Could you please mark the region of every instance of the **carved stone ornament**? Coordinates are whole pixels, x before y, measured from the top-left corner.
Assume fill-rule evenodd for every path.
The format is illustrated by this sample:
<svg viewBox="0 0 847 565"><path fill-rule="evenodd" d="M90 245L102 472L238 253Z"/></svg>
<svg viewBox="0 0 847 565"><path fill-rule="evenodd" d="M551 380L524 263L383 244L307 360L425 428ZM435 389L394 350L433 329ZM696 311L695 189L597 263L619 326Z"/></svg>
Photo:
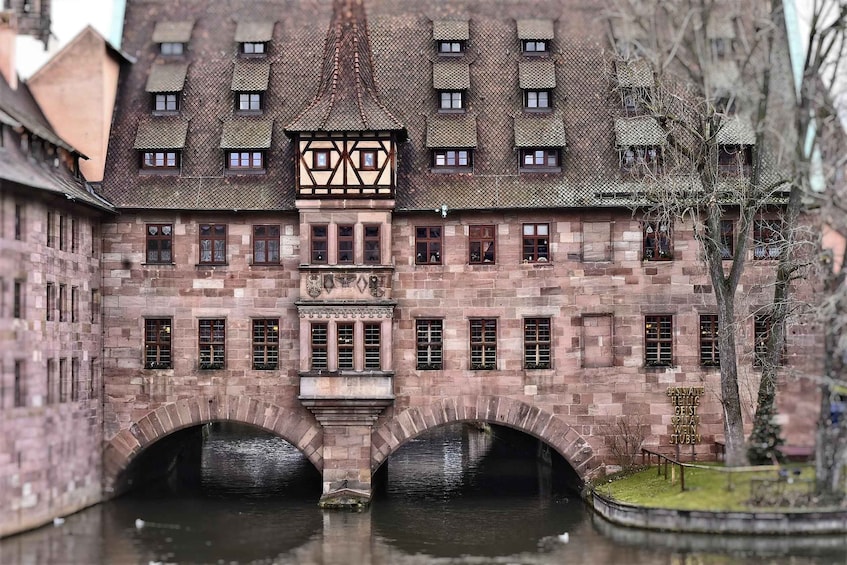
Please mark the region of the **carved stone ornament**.
<svg viewBox="0 0 847 565"><path fill-rule="evenodd" d="M379 319L392 319L394 306L331 306L327 305L315 306L304 306L298 306L299 317L304 318L325 318L348 319L362 318Z"/></svg>
<svg viewBox="0 0 847 565"><path fill-rule="evenodd" d="M356 275L349 273L343 273L335 276L339 285L343 288L350 288L353 283L356 279Z"/></svg>
<svg viewBox="0 0 847 565"><path fill-rule="evenodd" d="M306 282L306 290L310 297L315 298L321 294L322 290L321 283L321 279L320 275L314 274L310 274Z"/></svg>
<svg viewBox="0 0 847 565"><path fill-rule="evenodd" d="M329 294L334 287L333 274L325 274L323 277L323 287Z"/></svg>
<svg viewBox="0 0 847 565"><path fill-rule="evenodd" d="M369 278L369 284L370 294L375 297L380 297L384 296L385 292L384 285L384 278L372 274Z"/></svg>

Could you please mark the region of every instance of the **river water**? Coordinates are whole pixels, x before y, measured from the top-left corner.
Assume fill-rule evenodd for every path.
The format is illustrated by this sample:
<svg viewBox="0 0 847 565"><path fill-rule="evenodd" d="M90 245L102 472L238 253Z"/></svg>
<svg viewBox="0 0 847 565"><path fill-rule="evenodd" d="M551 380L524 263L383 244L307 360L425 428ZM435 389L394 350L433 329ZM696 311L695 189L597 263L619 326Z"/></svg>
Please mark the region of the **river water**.
<svg viewBox="0 0 847 565"><path fill-rule="evenodd" d="M615 564L726 565L746 563L790 565L847 563L847 536L789 538L658 534L615 527L594 516L574 493L559 486L548 464L539 463L530 444L521 446L476 428L456 425L439 428L408 443L389 459L370 509L364 513L324 512L317 508L321 477L295 448L280 439L244 428L213 427L203 445L199 473L184 473L194 480L171 479L68 517L64 524L0 540L0 564L113 564L203 563L415 565L432 564Z"/></svg>

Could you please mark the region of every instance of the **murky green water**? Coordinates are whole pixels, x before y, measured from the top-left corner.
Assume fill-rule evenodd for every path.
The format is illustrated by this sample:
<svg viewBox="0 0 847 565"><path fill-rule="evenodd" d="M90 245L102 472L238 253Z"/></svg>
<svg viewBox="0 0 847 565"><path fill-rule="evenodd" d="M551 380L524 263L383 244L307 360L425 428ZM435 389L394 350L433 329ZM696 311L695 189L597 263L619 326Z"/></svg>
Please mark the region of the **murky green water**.
<svg viewBox="0 0 847 565"><path fill-rule="evenodd" d="M679 535L651 533L614 527L595 517L573 494L556 486L548 465L539 464L529 451L471 428L450 426L408 443L391 459L370 511L360 514L319 511L316 504L320 491L320 476L291 445L269 436L228 429L213 431L202 449L202 471L194 484L164 483L69 517L61 527L48 527L0 541L0 562L60 564L240 563L404 565L461 563L474 564L604 564L824 564L847 563L847 536L789 538ZM567 544L560 539L567 532Z"/></svg>

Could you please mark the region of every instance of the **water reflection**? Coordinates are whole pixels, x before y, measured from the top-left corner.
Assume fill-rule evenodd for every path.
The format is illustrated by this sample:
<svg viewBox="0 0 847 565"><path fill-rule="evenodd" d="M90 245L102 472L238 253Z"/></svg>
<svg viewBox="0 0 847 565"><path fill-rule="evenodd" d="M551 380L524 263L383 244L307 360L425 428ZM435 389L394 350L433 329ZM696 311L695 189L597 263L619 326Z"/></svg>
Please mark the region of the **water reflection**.
<svg viewBox="0 0 847 565"><path fill-rule="evenodd" d="M153 487L69 517L61 527L49 527L0 541L0 563L90 564L97 563L266 563L332 565L361 565L616 563L661 565L766 563L800 565L847 563L847 540L844 536L789 538L686 536L616 528L590 514L581 501L554 481L559 474L535 458L536 442L530 438L464 427L447 425L412 440L389 459L371 509L366 513L321 512L316 505L320 492L320 476L297 450L282 440L248 428L223 426L213 429L196 454L183 460L202 465L197 473L184 469ZM558 537L567 531L567 544Z"/></svg>

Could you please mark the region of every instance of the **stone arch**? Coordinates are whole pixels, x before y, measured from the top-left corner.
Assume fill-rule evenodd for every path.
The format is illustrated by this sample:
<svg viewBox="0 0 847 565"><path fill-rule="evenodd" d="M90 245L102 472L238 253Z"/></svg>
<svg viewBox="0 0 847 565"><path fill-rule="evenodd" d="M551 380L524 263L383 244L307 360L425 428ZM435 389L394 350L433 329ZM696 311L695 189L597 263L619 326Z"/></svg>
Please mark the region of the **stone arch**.
<svg viewBox="0 0 847 565"><path fill-rule="evenodd" d="M455 422L481 421L509 427L526 433L546 443L566 460L583 481L592 477L598 472L601 462L585 437L558 417L537 407L515 399L499 396L459 396L461 397L439 399L427 406L410 407L382 424L374 430L371 467L374 472L394 452L406 442L428 429Z"/></svg>
<svg viewBox="0 0 847 565"><path fill-rule="evenodd" d="M140 453L160 439L179 430L216 421L236 422L251 425L277 435L299 449L320 472L323 468L322 446L323 436L321 427L310 414L304 410L287 409L274 404L246 396L223 395L205 396L201 395L164 404L152 410L110 439L105 442L103 457L103 473L104 489L107 496L114 493L117 478Z"/></svg>

